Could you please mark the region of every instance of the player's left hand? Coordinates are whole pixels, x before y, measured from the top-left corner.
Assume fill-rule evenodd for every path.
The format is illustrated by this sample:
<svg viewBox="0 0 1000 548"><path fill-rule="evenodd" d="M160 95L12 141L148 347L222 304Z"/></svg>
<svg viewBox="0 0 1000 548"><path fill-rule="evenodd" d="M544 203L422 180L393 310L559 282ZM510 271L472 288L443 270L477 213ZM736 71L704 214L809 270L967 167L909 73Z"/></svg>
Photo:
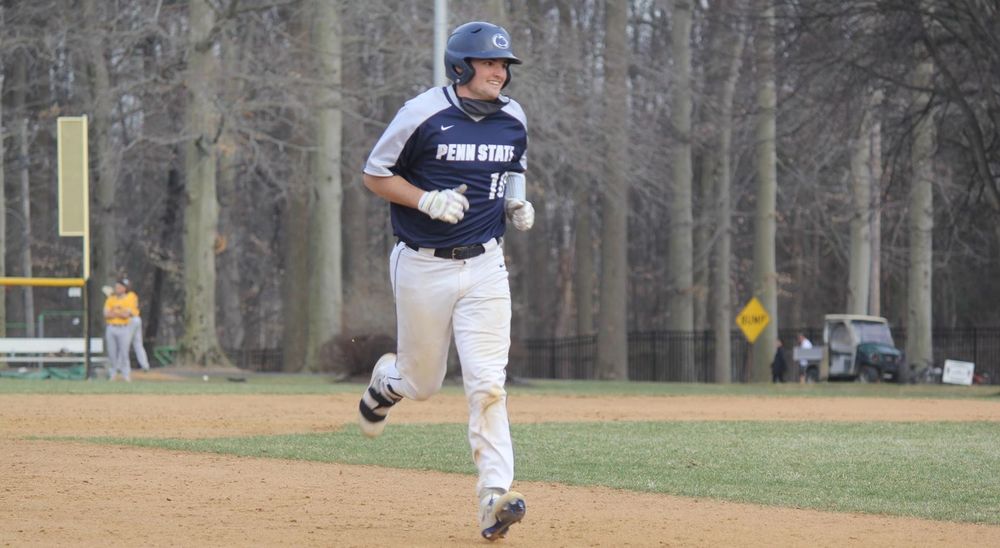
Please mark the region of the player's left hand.
<svg viewBox="0 0 1000 548"><path fill-rule="evenodd" d="M507 199L505 203L505 209L507 217L516 229L522 231L526 231L532 228L535 215L533 205L529 201L517 199Z"/></svg>

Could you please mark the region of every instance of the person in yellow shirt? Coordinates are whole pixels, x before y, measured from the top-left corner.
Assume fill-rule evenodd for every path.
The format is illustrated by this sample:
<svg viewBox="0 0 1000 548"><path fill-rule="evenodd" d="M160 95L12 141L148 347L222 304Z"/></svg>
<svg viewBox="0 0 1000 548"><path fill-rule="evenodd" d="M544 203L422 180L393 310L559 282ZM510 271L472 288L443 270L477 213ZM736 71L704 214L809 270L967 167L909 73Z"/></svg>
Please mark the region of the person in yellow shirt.
<svg viewBox="0 0 1000 548"><path fill-rule="evenodd" d="M104 315L106 323L106 348L109 360L108 380L115 380L116 374L120 373L126 382L130 382L130 368L129 349L131 345L133 330L130 322L132 317L139 316L137 297L131 299L127 294L127 280L116 281L113 293L107 297L104 307Z"/></svg>

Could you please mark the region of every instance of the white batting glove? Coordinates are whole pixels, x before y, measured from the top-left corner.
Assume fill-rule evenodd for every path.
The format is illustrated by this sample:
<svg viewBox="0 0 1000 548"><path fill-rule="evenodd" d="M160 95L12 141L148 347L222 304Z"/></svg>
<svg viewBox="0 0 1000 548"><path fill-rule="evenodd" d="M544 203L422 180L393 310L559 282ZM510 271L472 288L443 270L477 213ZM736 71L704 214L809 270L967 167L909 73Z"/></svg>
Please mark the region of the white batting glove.
<svg viewBox="0 0 1000 548"><path fill-rule="evenodd" d="M463 184L454 189L440 190L425 192L421 197L418 203L418 209L433 219L455 224L464 219L464 214L469 208L469 202L463 194L467 189L467 185Z"/></svg>
<svg viewBox="0 0 1000 548"><path fill-rule="evenodd" d="M516 229L522 231L526 231L532 228L535 215L533 205L529 201L518 199L507 199L505 202L505 209L507 217Z"/></svg>

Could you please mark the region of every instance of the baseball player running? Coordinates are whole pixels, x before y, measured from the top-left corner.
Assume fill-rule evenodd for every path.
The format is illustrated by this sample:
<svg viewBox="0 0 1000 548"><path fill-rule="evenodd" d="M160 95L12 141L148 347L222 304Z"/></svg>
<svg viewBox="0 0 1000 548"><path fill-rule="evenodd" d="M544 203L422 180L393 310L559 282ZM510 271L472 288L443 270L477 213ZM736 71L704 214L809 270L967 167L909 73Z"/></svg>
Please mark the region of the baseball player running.
<svg viewBox="0 0 1000 548"><path fill-rule="evenodd" d="M401 399L426 400L441 389L452 333L461 362L463 382L469 410L468 438L479 475L477 489L481 535L490 541L504 537L511 525L522 520L526 510L524 496L510 489L513 481L513 453L504 389L510 341L511 298L501 239L509 222L521 231L532 228L535 210L525 196L527 130L525 115L518 103L500 93L511 80L510 65L522 63L512 52L509 33L501 27L485 22L470 22L455 29L447 41L445 56L446 72L453 85L431 89L406 102L377 142L364 168L365 187L390 202L391 222L398 241L390 255L390 275L397 312L397 353L383 355L374 366L371 381L360 402L360 429L371 438L382 433L389 409Z"/></svg>

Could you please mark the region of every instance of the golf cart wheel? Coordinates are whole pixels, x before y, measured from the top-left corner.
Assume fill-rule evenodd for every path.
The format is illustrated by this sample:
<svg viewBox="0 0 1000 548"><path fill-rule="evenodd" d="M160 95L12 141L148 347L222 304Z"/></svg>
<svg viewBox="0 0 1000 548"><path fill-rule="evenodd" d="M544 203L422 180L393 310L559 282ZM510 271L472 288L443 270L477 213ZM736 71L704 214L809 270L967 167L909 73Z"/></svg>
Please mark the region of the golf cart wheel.
<svg viewBox="0 0 1000 548"><path fill-rule="evenodd" d="M861 367L860 373L857 380L862 383L878 383L880 380L879 370L872 366L866 365Z"/></svg>

